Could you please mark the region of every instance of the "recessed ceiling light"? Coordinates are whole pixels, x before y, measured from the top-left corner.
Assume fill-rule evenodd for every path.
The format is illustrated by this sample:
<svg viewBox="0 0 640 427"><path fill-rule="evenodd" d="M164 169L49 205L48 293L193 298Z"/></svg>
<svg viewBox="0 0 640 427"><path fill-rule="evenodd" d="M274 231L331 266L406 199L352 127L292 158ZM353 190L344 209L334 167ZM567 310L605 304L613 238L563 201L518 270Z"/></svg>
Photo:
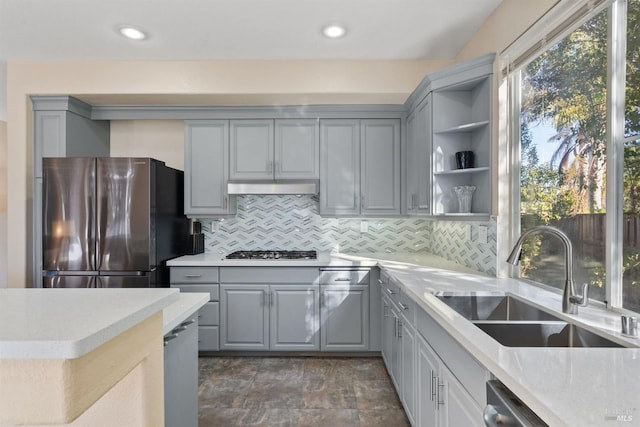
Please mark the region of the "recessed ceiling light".
<svg viewBox="0 0 640 427"><path fill-rule="evenodd" d="M338 38L343 37L346 33L346 29L344 26L337 24L332 24L324 27L323 26L322 32L326 37L331 38Z"/></svg>
<svg viewBox="0 0 640 427"><path fill-rule="evenodd" d="M135 40L143 40L147 38L146 33L139 29L131 26L122 26L118 28L119 33L128 39Z"/></svg>

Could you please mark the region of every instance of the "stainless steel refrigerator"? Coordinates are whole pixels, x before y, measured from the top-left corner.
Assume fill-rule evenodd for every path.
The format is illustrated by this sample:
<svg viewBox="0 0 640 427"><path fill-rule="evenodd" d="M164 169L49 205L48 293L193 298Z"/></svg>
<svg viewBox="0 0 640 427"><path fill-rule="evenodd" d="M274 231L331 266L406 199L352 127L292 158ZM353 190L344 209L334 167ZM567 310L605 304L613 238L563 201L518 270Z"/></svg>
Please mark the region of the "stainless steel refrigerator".
<svg viewBox="0 0 640 427"><path fill-rule="evenodd" d="M163 162L148 158L44 158L43 163L43 287L101 287L116 288L169 286L167 260L186 253L188 234L188 220L183 214L183 172L166 166Z"/></svg>

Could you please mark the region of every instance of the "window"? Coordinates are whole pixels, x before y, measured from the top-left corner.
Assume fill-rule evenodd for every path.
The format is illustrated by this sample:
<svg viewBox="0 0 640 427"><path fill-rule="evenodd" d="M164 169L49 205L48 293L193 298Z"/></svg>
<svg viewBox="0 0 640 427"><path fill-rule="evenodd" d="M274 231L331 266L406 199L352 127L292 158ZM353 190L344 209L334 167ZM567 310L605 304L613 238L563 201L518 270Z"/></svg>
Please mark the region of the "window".
<svg viewBox="0 0 640 427"><path fill-rule="evenodd" d="M519 148L519 195L512 220L521 230L544 224L558 227L568 234L574 246L574 278L577 284L590 283L590 298L609 302L617 309L640 312L640 0L575 1L575 8L562 10L547 22L556 22L549 33L544 25L537 28L538 43L522 42L502 57L514 56L508 78L514 94L510 110L517 132L511 132L513 144ZM562 246L553 237L541 235L527 241L523 250L520 276L556 288L562 288L564 280L564 254ZM546 40L556 40L545 47Z"/></svg>
<svg viewBox="0 0 640 427"><path fill-rule="evenodd" d="M623 212L622 228L623 232L623 249L622 272L623 276L622 307L640 313L640 139L637 139L640 134L640 0L628 1L627 8L626 56L626 75L624 129Z"/></svg>
<svg viewBox="0 0 640 427"><path fill-rule="evenodd" d="M566 232L574 245L574 279L577 284L590 283L590 298L605 299L605 258L606 227L605 184L606 170L607 10L599 13L527 65L520 72L520 198L520 223L523 230L536 225L552 225ZM528 240L523 248L521 267L521 277L559 288L564 286L564 250L557 239L546 235L539 235Z"/></svg>

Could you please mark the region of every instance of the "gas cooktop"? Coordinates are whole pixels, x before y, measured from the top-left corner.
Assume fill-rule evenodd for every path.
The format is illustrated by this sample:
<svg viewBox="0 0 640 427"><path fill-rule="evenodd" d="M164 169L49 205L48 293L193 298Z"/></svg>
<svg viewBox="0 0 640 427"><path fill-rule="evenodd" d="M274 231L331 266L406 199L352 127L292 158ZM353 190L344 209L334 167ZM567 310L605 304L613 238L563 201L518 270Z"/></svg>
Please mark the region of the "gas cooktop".
<svg viewBox="0 0 640 427"><path fill-rule="evenodd" d="M259 250L261 251L238 251L228 254L224 259L236 259L259 260L277 260L281 259L286 260L313 260L317 259L317 253L315 250L309 251L289 251L285 250L265 251Z"/></svg>

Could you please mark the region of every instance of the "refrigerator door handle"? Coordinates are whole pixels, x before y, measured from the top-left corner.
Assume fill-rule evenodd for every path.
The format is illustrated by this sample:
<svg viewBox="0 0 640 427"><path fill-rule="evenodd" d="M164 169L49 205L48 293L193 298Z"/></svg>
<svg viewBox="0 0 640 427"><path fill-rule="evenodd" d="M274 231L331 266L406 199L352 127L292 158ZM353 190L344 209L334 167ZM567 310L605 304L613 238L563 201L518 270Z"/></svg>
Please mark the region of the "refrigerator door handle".
<svg viewBox="0 0 640 427"><path fill-rule="evenodd" d="M101 276L144 276L148 275L148 271L109 271L103 270L99 272L100 277Z"/></svg>
<svg viewBox="0 0 640 427"><path fill-rule="evenodd" d="M53 270L43 271L43 277L66 276L94 276L99 273L96 271L69 271Z"/></svg>

